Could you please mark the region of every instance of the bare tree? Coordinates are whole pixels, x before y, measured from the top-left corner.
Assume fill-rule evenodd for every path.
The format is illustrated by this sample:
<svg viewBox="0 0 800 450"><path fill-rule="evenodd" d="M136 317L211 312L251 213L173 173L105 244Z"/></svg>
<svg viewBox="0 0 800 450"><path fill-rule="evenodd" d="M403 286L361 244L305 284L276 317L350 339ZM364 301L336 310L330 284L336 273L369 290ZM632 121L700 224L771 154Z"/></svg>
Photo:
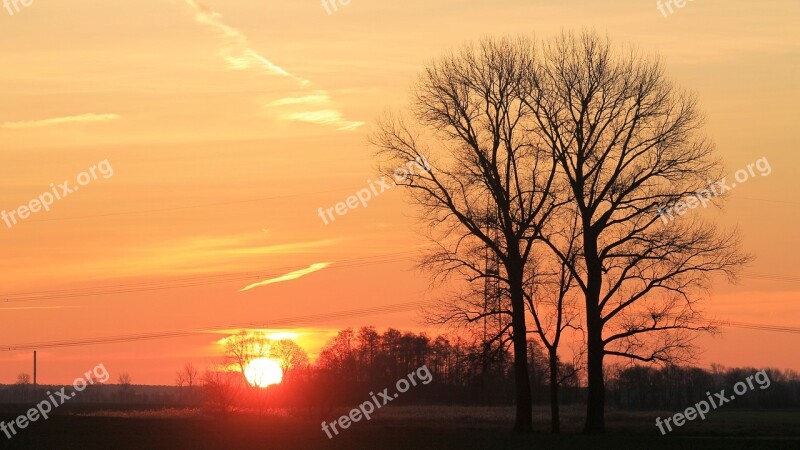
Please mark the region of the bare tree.
<svg viewBox="0 0 800 450"><path fill-rule="evenodd" d="M295 370L299 370L308 366L309 360L307 353L298 345L290 339L283 339L273 343L270 349L270 357L279 361L282 370L285 378L291 377L291 375Z"/></svg>
<svg viewBox="0 0 800 450"><path fill-rule="evenodd" d="M214 413L225 415L234 410L241 399L242 394L243 378L238 374L228 371L223 368L219 369L206 370L202 377L202 384L205 392L206 406Z"/></svg>
<svg viewBox="0 0 800 450"><path fill-rule="evenodd" d="M383 171L400 185L408 187L430 238L439 247L425 258L422 266L435 274L436 281L455 278L481 283L488 279L501 284L508 297L508 308L494 309L487 314L506 316L513 345L516 394L516 415L514 431L532 430L531 395L527 362L527 331L524 280L534 240L553 208L555 200L549 193L556 170L548 151L537 146L528 130L532 125L530 107L520 99L526 97L527 79L532 71L531 42L523 40L485 40L430 64L421 77L414 92L413 119L422 128L416 131L402 118L384 120L370 139L380 150ZM422 159L430 162L428 171L407 175L394 169ZM498 262L497 270L485 270L486 251ZM468 318L478 321L485 310Z"/></svg>
<svg viewBox="0 0 800 450"><path fill-rule="evenodd" d="M713 144L700 134L703 121L693 97L675 87L667 78L660 62L630 50L616 53L609 42L589 32L579 34L569 33L541 46L531 81L530 97L525 99L537 123L530 132L547 144L559 168L559 178L568 184L577 211L581 240L580 257L574 260L562 238L551 232L545 236L551 248L569 268L585 299L588 393L586 432L604 432L604 400L603 357L616 356L650 362L685 357L697 330L708 330L696 305L698 288L706 288L711 274L719 271L733 277L737 268L749 259L740 253L737 235L719 232L714 225L688 215L671 222L663 221L658 212L665 206L686 207L682 200L701 193L710 202L722 198L712 195L708 183L721 179L722 166L713 154Z"/></svg>
<svg viewBox="0 0 800 450"><path fill-rule="evenodd" d="M120 374L118 378L119 392L120 397L124 400L128 400L132 394L132 379L129 373L125 372Z"/></svg>
<svg viewBox="0 0 800 450"><path fill-rule="evenodd" d="M185 397L188 401L193 402L195 397L195 388L198 382L199 376L198 372L191 363L186 363L182 369L176 373L176 385L181 388L185 388Z"/></svg>
<svg viewBox="0 0 800 450"><path fill-rule="evenodd" d="M17 377L16 384L22 386L26 386L31 384L31 378L30 374L26 373L19 373Z"/></svg>
<svg viewBox="0 0 800 450"><path fill-rule="evenodd" d="M238 333L228 337L225 341L225 359L228 364L236 365L244 379L245 370L252 360L259 358L268 357L270 352L270 341L263 333L244 330L242 330Z"/></svg>
<svg viewBox="0 0 800 450"><path fill-rule="evenodd" d="M186 387L190 388L194 387L197 383L198 377L199 376L198 372L191 363L186 363L182 369L176 373L176 385L179 387Z"/></svg>

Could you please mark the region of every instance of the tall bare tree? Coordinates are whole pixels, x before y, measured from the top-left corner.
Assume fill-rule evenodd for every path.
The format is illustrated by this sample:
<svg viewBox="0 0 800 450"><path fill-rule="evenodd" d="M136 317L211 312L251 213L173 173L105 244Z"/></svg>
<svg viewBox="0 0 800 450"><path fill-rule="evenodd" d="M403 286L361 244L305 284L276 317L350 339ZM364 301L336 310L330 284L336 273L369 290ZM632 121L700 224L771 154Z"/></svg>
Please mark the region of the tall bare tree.
<svg viewBox="0 0 800 450"><path fill-rule="evenodd" d="M444 279L455 277L481 283L488 278L497 281L508 294L508 312L513 346L516 395L516 415L514 431L532 430L531 393L527 360L527 329L524 279L534 241L554 205L554 197L548 194L556 171L548 150L539 147L528 130L532 126L530 108L522 99L529 85L526 81L533 69L531 43L526 40L486 40L431 63L420 77L413 95L413 125L401 118L390 118L382 122L371 138L383 159L382 169L399 184L408 187L430 238L439 248L427 256L422 265ZM405 167L409 161L429 160L429 170L398 178L394 169ZM497 271L487 271L483 264L486 250L500 263Z"/></svg>
<svg viewBox="0 0 800 450"><path fill-rule="evenodd" d="M708 185L722 178L722 165L714 155L712 143L701 134L703 120L694 97L677 88L666 76L662 64L633 50L615 51L609 41L589 32L567 34L537 47L535 70L531 73L531 96L525 99L538 125L530 129L536 137L547 144L559 168L559 179L568 183L579 218L581 242L580 257L573 260L557 233L546 234L550 247L569 268L585 298L588 394L585 432L604 432L604 397L603 362L605 356L618 356L646 362L670 360L685 354L696 331L706 329L696 306L698 288L707 287L710 274L717 272L733 277L737 268L749 258L740 253L737 234L719 232L715 226L690 213L673 221L663 221L658 212L672 206L684 210L696 203L698 192L708 201L720 201Z"/></svg>

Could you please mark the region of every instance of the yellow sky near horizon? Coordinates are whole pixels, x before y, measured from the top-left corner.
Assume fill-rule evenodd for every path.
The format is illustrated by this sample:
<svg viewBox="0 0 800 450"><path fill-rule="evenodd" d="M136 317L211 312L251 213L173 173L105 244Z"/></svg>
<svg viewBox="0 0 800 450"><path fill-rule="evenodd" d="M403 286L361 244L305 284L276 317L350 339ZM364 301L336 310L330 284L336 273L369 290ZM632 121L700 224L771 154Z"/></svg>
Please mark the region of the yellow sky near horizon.
<svg viewBox="0 0 800 450"><path fill-rule="evenodd" d="M524 34L544 39L564 29L593 28L620 43L633 43L645 51L660 53L673 80L696 93L709 121L706 129L731 172L765 156L773 172L737 187L719 221L742 232L746 249L758 258L745 272L799 277L800 240L793 227L800 215L798 136L795 127L800 58L800 2L696 0L665 19L652 1L410 0L354 0L329 16L318 0L220 1L171 0L36 2L11 16L0 7L0 209L12 210L104 160L113 166L114 176L98 179L10 229L0 220L0 345L187 328L346 310L436 297L425 274L414 271L411 252L423 244L401 190L389 191L325 226L316 211L342 201L375 178L375 160L366 135L382 112L404 107L411 84L426 62L464 43L485 36ZM63 363L46 380L59 381L108 359L141 382L168 383L186 359L212 360L211 336L156 342L46 350L44 356ZM718 283L705 307L711 315L732 320L796 326L800 315L798 282L743 278L737 286ZM702 363L800 368L796 335L728 329L720 337L703 339ZM297 278L238 292L258 281L4 304L3 294L92 287L137 282L151 285L180 277L250 272L284 275L323 263L331 265ZM410 312L322 323L318 343L338 327L368 325L421 329L417 314ZM0 353L0 383L12 382L18 372L29 371L29 353Z"/></svg>

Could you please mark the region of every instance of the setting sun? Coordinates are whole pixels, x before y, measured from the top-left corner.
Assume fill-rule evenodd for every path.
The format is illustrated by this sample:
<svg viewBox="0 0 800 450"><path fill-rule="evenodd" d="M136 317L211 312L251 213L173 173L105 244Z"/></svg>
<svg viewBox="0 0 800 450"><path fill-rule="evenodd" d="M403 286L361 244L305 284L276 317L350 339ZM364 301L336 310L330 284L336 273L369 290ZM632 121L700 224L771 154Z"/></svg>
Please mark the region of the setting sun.
<svg viewBox="0 0 800 450"><path fill-rule="evenodd" d="M263 388L275 384L279 384L282 380L283 376L283 372L278 361L270 358L257 358L250 362L246 368L244 374L247 380L251 385Z"/></svg>

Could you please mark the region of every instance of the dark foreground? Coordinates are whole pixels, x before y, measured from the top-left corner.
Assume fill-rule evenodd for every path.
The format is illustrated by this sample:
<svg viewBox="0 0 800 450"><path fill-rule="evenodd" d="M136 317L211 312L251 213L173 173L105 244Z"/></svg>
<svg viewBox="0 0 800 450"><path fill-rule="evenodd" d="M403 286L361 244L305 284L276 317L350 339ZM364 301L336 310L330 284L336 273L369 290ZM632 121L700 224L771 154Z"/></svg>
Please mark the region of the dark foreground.
<svg viewBox="0 0 800 450"><path fill-rule="evenodd" d="M666 436L661 436L652 424L656 413L609 413L609 434L602 436L583 436L575 433L579 427L579 414L566 411L564 426L570 434L554 436L542 431L528 435L518 435L507 432L503 424L510 411L502 408L399 407L367 422L358 422L331 440L320 430L320 420L312 421L283 413L266 416L230 416L226 418L211 418L196 414L135 414L131 417L83 416L55 416L46 421L33 424L9 440L0 433L0 449L168 449L172 450L217 449L282 449L408 449L415 450L438 449L480 450L489 449L629 449L646 450L671 449L800 449L800 411L718 411L704 422L694 423ZM546 428L545 411L537 411L537 425L541 431ZM10 416L3 414L3 419L10 420Z"/></svg>

